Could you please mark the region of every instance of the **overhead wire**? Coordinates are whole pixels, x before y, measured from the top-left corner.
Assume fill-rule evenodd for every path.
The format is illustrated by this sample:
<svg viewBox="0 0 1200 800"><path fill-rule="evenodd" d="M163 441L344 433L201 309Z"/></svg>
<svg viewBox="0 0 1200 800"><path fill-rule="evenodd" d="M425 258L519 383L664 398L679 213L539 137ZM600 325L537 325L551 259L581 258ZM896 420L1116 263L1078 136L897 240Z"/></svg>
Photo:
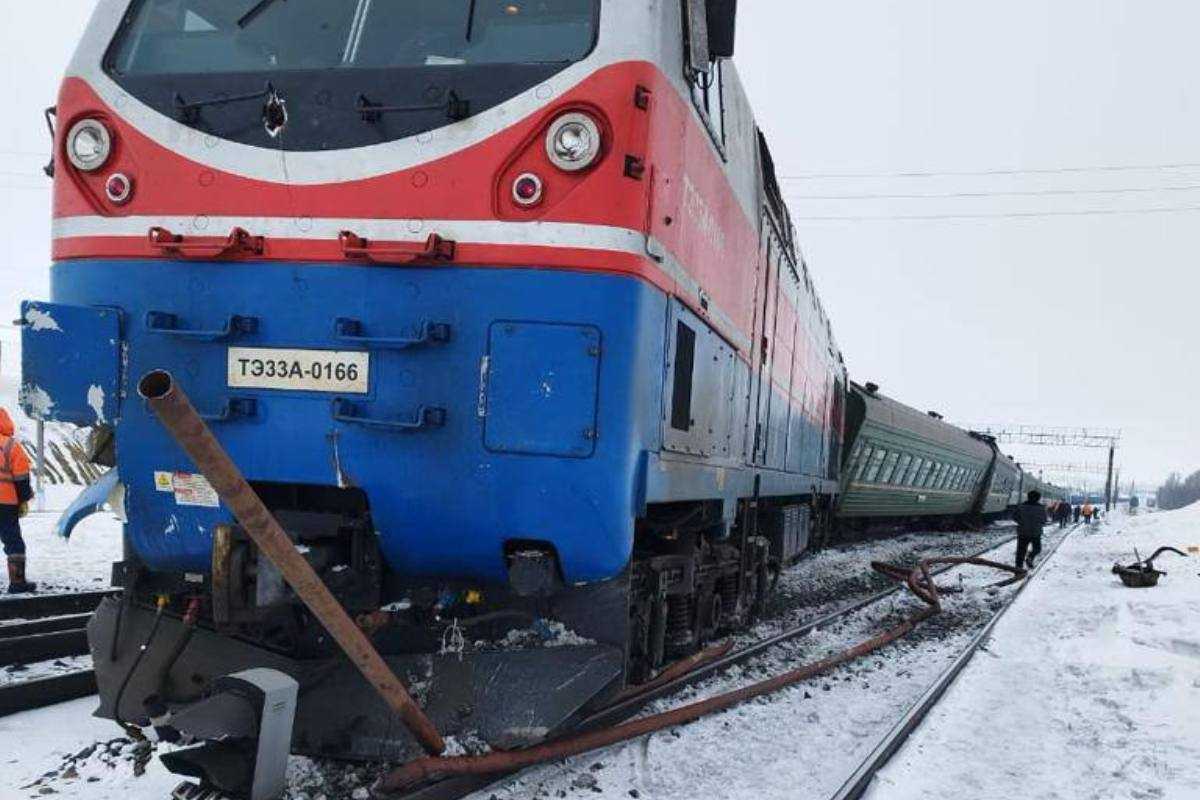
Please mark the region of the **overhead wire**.
<svg viewBox="0 0 1200 800"><path fill-rule="evenodd" d="M1200 162L1180 162L1176 163L1138 165L1116 165L1110 164L1087 166L1020 169L1015 168L953 171L843 172L813 172L779 176L779 180L788 181L838 179L927 178L952 177L970 177L1069 174L1096 172L1155 171L1190 169L1200 169Z"/></svg>
<svg viewBox="0 0 1200 800"><path fill-rule="evenodd" d="M907 200L1006 197L1043 197L1060 196L1115 195L1137 193L1175 192L1200 191L1200 183L1181 186L1149 187L1129 187L1098 189L1067 189L1021 190L933 193L870 193L835 195L817 195L795 194L790 191L784 191L789 198L797 200L878 200L901 199Z"/></svg>
<svg viewBox="0 0 1200 800"><path fill-rule="evenodd" d="M792 216L795 221L815 222L824 221L921 221L954 220L1017 219L1134 215L1149 215L1200 212L1200 205L1125 209L1091 209L1058 211L975 213L908 214L892 215L844 215Z"/></svg>

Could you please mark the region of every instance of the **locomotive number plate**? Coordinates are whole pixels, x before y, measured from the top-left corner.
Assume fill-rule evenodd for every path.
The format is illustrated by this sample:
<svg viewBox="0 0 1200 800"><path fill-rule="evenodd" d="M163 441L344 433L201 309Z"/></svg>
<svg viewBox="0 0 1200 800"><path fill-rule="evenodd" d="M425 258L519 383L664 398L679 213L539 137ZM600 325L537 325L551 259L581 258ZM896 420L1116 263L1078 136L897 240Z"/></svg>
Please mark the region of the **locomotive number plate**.
<svg viewBox="0 0 1200 800"><path fill-rule="evenodd" d="M354 394L367 394L369 389L370 356L367 352L258 348L228 348L228 386L232 388L248 388Z"/></svg>

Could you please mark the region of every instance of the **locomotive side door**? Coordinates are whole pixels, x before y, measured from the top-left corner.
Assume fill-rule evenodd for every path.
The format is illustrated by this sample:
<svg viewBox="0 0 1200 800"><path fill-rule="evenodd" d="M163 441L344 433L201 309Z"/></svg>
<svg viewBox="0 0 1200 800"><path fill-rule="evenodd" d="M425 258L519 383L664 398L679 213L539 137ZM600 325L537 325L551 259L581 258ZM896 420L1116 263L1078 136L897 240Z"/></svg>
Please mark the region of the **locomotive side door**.
<svg viewBox="0 0 1200 800"><path fill-rule="evenodd" d="M774 390L772 377L781 267L784 262L782 243L776 234L769 216L764 215L763 234L764 239L762 281L763 290L759 297L759 318L762 324L756 327L756 355L753 373L756 377L756 404L752 418L754 422L752 434L752 464L766 466L769 458L770 427Z"/></svg>

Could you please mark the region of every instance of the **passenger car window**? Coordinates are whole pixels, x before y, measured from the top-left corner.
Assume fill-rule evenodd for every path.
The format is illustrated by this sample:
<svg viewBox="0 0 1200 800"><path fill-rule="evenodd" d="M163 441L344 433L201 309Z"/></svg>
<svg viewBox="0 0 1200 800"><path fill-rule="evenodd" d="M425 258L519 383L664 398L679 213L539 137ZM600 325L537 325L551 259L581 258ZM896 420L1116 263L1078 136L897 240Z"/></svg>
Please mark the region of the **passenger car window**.
<svg viewBox="0 0 1200 800"><path fill-rule="evenodd" d="M887 449L879 448L872 455L869 467L865 476L864 481L868 483L872 483L876 481L883 463L888 453Z"/></svg>
<svg viewBox="0 0 1200 800"><path fill-rule="evenodd" d="M910 454L903 454L900 459L892 477L892 483L895 485L902 485L905 481L907 474L912 462L913 458Z"/></svg>
<svg viewBox="0 0 1200 800"><path fill-rule="evenodd" d="M867 465L871 458L874 448L871 446L866 446L862 451L860 456L854 468L853 475L853 480L857 481L861 479L865 471Z"/></svg>
<svg viewBox="0 0 1200 800"><path fill-rule="evenodd" d="M878 482L882 484L890 483L901 455L897 452L890 452L885 460L882 468L878 477Z"/></svg>

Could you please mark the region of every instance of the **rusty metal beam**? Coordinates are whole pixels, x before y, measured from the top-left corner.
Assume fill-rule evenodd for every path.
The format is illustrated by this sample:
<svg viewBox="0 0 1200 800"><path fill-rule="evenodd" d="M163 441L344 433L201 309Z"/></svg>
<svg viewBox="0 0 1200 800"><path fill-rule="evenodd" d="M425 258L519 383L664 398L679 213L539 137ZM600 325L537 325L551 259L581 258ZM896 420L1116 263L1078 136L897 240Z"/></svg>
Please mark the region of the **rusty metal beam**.
<svg viewBox="0 0 1200 800"><path fill-rule="evenodd" d="M493 752L485 755L447 758L424 758L409 762L378 780L373 789L378 794L387 795L403 792L428 781L454 775L485 775L509 772L578 755L693 721L740 704L757 697L771 694L869 654L900 639L941 610L940 597L932 576L933 567L941 566L977 565L1010 573L1012 577L998 585L1013 583L1024 578L1027 573L1011 566L979 558L946 557L923 560L905 574L903 569L891 568L881 571L889 577L904 581L908 588L927 605L898 625L870 639L831 656L761 682L698 702L608 728L586 732L574 737L545 743L524 750Z"/></svg>
<svg viewBox="0 0 1200 800"><path fill-rule="evenodd" d="M415 738L427 752L436 755L444 750L445 744L439 732L384 661L365 634L357 626L310 565L297 551L293 542L254 491L191 404L186 394L175 382L170 373L160 370L147 373L139 382L138 391L158 418L197 466L258 548L279 570L295 593L338 643L347 656L376 690L387 705L397 713Z"/></svg>

